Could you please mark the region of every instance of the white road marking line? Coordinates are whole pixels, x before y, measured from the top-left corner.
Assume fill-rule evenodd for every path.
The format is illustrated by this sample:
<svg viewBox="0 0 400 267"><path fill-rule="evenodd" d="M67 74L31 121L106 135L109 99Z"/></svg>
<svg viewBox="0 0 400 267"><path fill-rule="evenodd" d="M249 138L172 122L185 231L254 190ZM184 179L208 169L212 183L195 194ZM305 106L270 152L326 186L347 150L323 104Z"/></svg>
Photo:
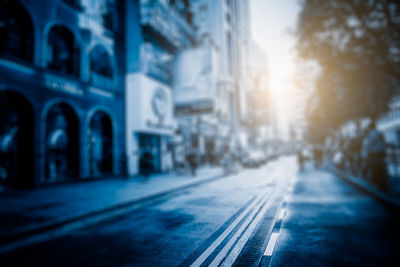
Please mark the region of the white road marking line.
<svg viewBox="0 0 400 267"><path fill-rule="evenodd" d="M271 197L265 201L259 213L255 215L254 219L250 221L249 225L245 231L240 237L236 244L231 244L230 246L226 245L224 249L228 252L230 248L234 245L234 246L227 256L221 255L223 257L216 257L213 262L217 263L215 266L221 266L225 267L232 266L234 262L238 256L248 240L251 234L252 234L263 217L268 208L270 208L269 203L272 201L273 197L271 194ZM222 264L220 265L221 259L223 260ZM223 252L221 250L220 254ZM225 249L228 248L228 250Z"/></svg>
<svg viewBox="0 0 400 267"><path fill-rule="evenodd" d="M279 233L272 233L267 246L264 253L264 256L272 256L272 254L274 250Z"/></svg>
<svg viewBox="0 0 400 267"><path fill-rule="evenodd" d="M270 208L269 203L274 201L275 197L280 195L284 191L281 191L285 188L284 184L278 187L265 202L263 206L260 211L249 224L249 225L245 231L234 246L230 250L227 256L221 255L223 257L216 257L210 265L211 266L220 266L225 267L232 266L235 261L248 240L248 239L253 232L264 215L268 208ZM227 244L223 251L229 245ZM222 263L220 262L222 258ZM220 253L221 254L222 250Z"/></svg>
<svg viewBox="0 0 400 267"><path fill-rule="evenodd" d="M286 209L282 208L278 217L278 220L282 220L286 213Z"/></svg>
<svg viewBox="0 0 400 267"><path fill-rule="evenodd" d="M191 265L191 267L196 267L201 265L223 241L245 216L254 206L256 207L261 205L265 202L263 201L259 201L265 199L267 194L264 192L259 195L256 200L252 202L252 204L247 207L240 215L240 216L236 218L234 222L232 222L226 230L206 249Z"/></svg>

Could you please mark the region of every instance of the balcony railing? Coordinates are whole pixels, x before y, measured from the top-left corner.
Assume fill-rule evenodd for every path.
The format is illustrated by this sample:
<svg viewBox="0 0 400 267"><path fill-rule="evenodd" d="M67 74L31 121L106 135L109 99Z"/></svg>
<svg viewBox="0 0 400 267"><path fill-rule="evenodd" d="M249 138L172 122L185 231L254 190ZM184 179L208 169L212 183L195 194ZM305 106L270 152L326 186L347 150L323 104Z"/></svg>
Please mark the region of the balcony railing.
<svg viewBox="0 0 400 267"><path fill-rule="evenodd" d="M141 18L141 22L142 26L146 26L150 28L156 32L160 35L172 45L178 48L187 45L190 41L195 39L195 31L178 12L168 6L163 4L158 0L141 0L140 3Z"/></svg>

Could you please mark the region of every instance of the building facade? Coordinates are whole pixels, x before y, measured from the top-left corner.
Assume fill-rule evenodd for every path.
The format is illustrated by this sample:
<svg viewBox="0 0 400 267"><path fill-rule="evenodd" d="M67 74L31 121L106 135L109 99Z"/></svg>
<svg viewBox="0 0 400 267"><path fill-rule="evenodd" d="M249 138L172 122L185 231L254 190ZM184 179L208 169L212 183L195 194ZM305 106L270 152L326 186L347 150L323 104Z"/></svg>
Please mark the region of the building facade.
<svg viewBox="0 0 400 267"><path fill-rule="evenodd" d="M187 128L196 133L194 139L199 151L201 158L211 161L224 151L227 146L231 148L235 146L238 129L238 113L240 108L238 99L240 92L240 68L241 44L239 41L241 26L240 21L239 11L241 7L239 1L231 0L212 1L210 0L196 0L192 1L193 19L193 24L196 29L198 38L198 45L209 48L214 51L208 60L202 60L209 62L210 67L208 71L212 73L209 87L212 86L208 97L214 101L212 107L203 112L189 116L184 117L180 119L182 125L188 125ZM197 92L202 91L198 88Z"/></svg>
<svg viewBox="0 0 400 267"><path fill-rule="evenodd" d="M173 168L174 152L174 143L177 136L177 124L174 114L173 84L175 79L174 68L175 57L179 50L192 46L196 39L194 30L192 26L192 15L190 11L190 1L182 0L169 1L155 0L127 0L125 9L126 15L126 72L126 141L127 147L126 152L128 160L128 174L133 175L148 172L156 173L169 171Z"/></svg>
<svg viewBox="0 0 400 267"><path fill-rule="evenodd" d="M2 184L16 186L28 186L123 174L125 138L124 116L124 72L121 56L117 52L122 44L119 22L117 14L121 8L118 1L63 0L17 1L0 0L0 99L1 105L0 143L1 149L0 178Z"/></svg>
<svg viewBox="0 0 400 267"><path fill-rule="evenodd" d="M243 66L247 59L247 44L249 40L249 14L248 1L228 0L123 0L42 0L38 1L20 0L0 0L0 35L2 39L0 46L0 101L1 105L0 146L0 180L2 184L24 186L45 184L122 174L135 175L147 171L155 173L172 170L179 155L182 161L189 152L196 153L199 162L212 162L225 146L235 144L240 123Z"/></svg>

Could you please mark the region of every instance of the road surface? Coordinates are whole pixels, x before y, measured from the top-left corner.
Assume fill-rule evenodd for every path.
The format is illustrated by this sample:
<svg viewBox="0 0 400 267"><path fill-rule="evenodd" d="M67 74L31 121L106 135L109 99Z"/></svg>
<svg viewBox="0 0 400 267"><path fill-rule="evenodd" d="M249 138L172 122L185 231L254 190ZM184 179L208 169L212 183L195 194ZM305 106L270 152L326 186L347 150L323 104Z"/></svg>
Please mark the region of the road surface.
<svg viewBox="0 0 400 267"><path fill-rule="evenodd" d="M257 169L249 169L222 179L176 191L134 207L93 225L67 231L63 235L52 238L51 235L45 240L0 256L1 266L211 266L330 266L349 265L382 266L399 265L397 245L399 240L399 219L396 212L384 206L373 198L359 191L328 172L314 170L310 167L299 173L294 157L284 157Z"/></svg>

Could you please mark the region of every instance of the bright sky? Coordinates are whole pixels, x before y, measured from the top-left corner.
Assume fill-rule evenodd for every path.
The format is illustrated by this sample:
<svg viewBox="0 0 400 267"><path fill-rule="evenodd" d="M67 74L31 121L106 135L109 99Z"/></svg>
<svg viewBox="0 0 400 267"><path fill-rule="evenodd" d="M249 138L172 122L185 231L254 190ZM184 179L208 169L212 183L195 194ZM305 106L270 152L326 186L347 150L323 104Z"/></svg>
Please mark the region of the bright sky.
<svg viewBox="0 0 400 267"><path fill-rule="evenodd" d="M267 56L270 82L269 85L274 94L277 111L280 115L278 118L280 129L285 128L287 118L282 116L290 104L287 93L285 94L291 86L291 80L295 65L295 40L292 33L295 28L297 17L300 7L297 0L250 0L251 10L252 37L264 50Z"/></svg>

